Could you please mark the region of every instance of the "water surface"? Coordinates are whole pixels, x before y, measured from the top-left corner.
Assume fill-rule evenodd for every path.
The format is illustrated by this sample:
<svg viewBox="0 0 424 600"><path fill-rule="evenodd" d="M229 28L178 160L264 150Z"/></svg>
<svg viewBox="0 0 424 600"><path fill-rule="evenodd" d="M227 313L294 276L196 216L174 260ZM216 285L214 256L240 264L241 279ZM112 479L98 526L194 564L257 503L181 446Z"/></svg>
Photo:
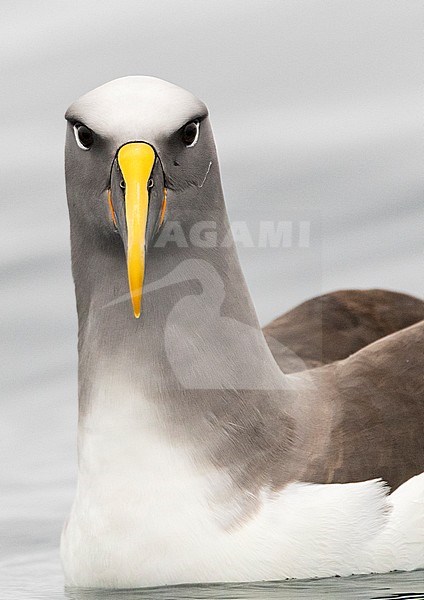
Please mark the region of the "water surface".
<svg viewBox="0 0 424 600"><path fill-rule="evenodd" d="M320 600L321 598L350 600L393 599L424 599L424 571L417 571L410 573L391 573L383 575L360 576L302 581L264 582L245 584L190 585L130 590L64 590L57 551L23 554L8 564L0 579L2 591L1 596L2 600L161 600L235 600L239 599L248 600Z"/></svg>

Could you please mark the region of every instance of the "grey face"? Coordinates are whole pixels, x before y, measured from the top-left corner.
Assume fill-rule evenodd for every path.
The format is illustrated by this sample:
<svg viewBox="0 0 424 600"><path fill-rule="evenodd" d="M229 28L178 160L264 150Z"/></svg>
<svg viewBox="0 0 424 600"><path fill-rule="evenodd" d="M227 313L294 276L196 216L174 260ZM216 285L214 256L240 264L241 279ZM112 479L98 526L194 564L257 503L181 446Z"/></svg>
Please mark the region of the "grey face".
<svg viewBox="0 0 424 600"><path fill-rule="evenodd" d="M164 81L148 77L128 77L111 82L90 92L71 105L66 114L68 125L66 148L66 175L71 219L88 229L86 235L107 238L120 233L127 256L128 274L135 315L140 314L133 301L143 286L145 256L167 213L182 223L194 210L198 219L200 210L203 218L207 218L207 201L192 207L193 195L190 190L200 188L214 155L214 144L205 105L190 93ZM174 192L172 206L166 205L167 190Z"/></svg>
<svg viewBox="0 0 424 600"><path fill-rule="evenodd" d="M205 105L190 93L174 85L155 78L141 76L124 78L113 81L90 92L73 103L66 112L68 123L65 158L68 187L72 189L71 210L78 211L78 218L97 230L105 232L113 231L113 224L110 217L107 195L115 170L112 166L120 147L129 142L146 142L153 147L163 168L164 183L167 189L181 191L199 184L203 179L214 151L214 145ZM88 151L79 147L74 134L75 123L82 123L93 133L93 143ZM184 127L193 122L199 122L199 134L195 144L186 143ZM158 166L155 164L155 187Z"/></svg>

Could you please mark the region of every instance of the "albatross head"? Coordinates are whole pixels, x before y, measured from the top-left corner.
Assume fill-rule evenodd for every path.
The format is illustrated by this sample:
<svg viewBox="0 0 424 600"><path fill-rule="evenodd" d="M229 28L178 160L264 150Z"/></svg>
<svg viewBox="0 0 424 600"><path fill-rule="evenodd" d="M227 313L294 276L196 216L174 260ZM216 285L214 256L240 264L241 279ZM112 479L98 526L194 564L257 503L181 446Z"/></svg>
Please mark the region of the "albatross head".
<svg viewBox="0 0 424 600"><path fill-rule="evenodd" d="M206 106L192 94L174 85L153 77L133 76L114 80L84 95L71 105L65 114L68 124L65 157L69 210L79 226L85 225L86 235L101 236L106 244L109 237L120 234L125 248L129 286L134 315L137 319L140 314L146 255L161 229L169 209L168 190L189 197L191 190L200 188L215 155L213 138L208 120ZM187 207L182 203L172 206L172 219L184 218Z"/></svg>

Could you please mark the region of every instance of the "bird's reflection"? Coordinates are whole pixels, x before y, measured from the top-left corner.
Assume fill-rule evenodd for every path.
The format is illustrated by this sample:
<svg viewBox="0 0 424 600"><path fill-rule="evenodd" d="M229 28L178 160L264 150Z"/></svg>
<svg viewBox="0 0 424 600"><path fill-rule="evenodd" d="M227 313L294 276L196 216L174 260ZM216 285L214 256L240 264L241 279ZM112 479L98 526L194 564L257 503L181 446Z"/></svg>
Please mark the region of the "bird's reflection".
<svg viewBox="0 0 424 600"><path fill-rule="evenodd" d="M424 570L406 573L392 573L381 575L356 576L340 578L331 578L305 581L297 580L243 584L187 585L125 590L67 589L64 596L68 600L212 600L317 600L323 599L330 600L390 600L395 598L405 600L417 600L424 599Z"/></svg>

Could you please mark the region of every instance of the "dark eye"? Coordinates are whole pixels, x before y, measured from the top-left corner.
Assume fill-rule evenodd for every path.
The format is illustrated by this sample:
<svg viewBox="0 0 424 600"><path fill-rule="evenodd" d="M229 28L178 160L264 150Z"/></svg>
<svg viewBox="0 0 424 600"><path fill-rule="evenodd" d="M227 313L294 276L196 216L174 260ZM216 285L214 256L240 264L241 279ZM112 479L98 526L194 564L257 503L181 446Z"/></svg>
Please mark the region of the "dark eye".
<svg viewBox="0 0 424 600"><path fill-rule="evenodd" d="M90 149L94 142L94 135L92 131L87 127L81 123L76 123L73 128L75 137L77 144L81 149L86 150Z"/></svg>
<svg viewBox="0 0 424 600"><path fill-rule="evenodd" d="M184 143L187 147L192 147L198 142L200 124L198 120L196 120L185 125L182 132L182 139Z"/></svg>

